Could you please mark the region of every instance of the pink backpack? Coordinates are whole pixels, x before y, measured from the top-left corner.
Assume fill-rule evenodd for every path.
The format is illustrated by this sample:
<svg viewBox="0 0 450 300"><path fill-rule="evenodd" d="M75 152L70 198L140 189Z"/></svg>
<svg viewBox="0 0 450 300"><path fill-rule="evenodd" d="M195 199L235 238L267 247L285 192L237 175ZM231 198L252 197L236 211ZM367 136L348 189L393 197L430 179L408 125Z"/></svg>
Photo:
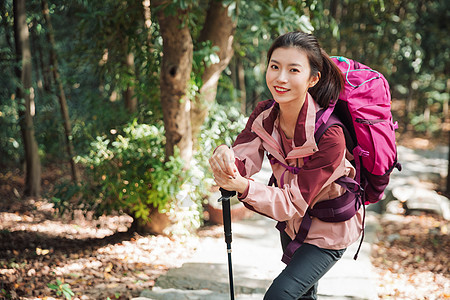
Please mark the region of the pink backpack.
<svg viewBox="0 0 450 300"><path fill-rule="evenodd" d="M304 241L311 225L311 217L316 217L325 222L343 222L354 216L361 206L364 206L363 228L362 237L354 259L357 258L364 236L365 204L375 203L381 200L385 189L389 182L389 177L394 167L401 171L401 166L397 161L397 154L395 140L395 130L398 126L397 123L393 123L391 111L391 98L388 83L382 74L358 62L342 57L332 57L332 59L343 73L345 81L344 88L337 101L332 102L327 109L319 111L316 116L315 133L315 139L317 144L323 134L330 126L337 125L342 126L345 136L347 149L353 153L356 175L354 180L344 176L335 181L347 190L341 197L317 203L314 207L307 210L294 240L290 242L283 254L282 261L288 264L294 252ZM298 173L299 168L285 165L269 154L268 156L271 164L280 164L293 173ZM277 227L281 232L286 228L286 222L278 222ZM273 175L268 185L277 184ZM310 158L304 158L306 162Z"/></svg>
<svg viewBox="0 0 450 300"><path fill-rule="evenodd" d="M365 204L374 203L380 201L389 182L389 177L394 167L401 171L401 166L397 161L397 154L395 140L395 131L398 127L397 122L393 122L391 111L391 97L388 82L382 74L358 62L340 56L331 58L344 74L344 88L339 97L338 101L331 104L318 118L316 124L316 134L320 137L326 129L332 125L333 121L329 119L332 113L336 115L348 131L354 146L350 146L355 159L354 161L357 173L355 179L361 186L363 190L363 199Z"/></svg>

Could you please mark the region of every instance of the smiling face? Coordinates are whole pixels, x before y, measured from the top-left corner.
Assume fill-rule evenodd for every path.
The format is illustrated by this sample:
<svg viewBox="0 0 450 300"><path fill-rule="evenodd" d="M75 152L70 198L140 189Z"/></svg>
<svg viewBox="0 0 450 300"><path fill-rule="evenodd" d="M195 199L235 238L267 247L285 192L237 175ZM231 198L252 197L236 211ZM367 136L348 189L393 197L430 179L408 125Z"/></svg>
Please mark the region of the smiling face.
<svg viewBox="0 0 450 300"><path fill-rule="evenodd" d="M266 73L266 83L275 101L281 105L288 104L297 104L301 106L305 99L308 89L316 84L319 78L320 74L317 76L311 76L311 71L309 62L306 53L298 48L290 47L288 48L278 48L274 50L268 64L268 67Z"/></svg>

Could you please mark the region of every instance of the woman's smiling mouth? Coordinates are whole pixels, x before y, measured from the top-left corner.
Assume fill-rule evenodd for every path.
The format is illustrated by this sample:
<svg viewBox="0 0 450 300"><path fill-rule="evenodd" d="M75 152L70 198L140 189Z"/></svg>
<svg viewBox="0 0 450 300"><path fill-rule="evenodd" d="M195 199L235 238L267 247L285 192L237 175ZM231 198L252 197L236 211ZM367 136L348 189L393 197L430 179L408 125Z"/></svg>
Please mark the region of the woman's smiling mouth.
<svg viewBox="0 0 450 300"><path fill-rule="evenodd" d="M281 94L288 92L286 91L289 91L289 89L282 87L278 86L274 86L274 90L278 93L282 93Z"/></svg>

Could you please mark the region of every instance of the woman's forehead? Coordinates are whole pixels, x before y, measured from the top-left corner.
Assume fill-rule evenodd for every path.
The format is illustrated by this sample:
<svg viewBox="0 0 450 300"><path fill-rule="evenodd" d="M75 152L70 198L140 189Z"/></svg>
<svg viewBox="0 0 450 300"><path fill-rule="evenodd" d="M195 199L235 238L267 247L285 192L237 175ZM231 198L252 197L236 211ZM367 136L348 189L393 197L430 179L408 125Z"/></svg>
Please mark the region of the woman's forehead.
<svg viewBox="0 0 450 300"><path fill-rule="evenodd" d="M270 59L270 61L286 64L290 65L295 64L302 66L309 65L308 58L305 52L301 49L294 47L281 47L274 50Z"/></svg>

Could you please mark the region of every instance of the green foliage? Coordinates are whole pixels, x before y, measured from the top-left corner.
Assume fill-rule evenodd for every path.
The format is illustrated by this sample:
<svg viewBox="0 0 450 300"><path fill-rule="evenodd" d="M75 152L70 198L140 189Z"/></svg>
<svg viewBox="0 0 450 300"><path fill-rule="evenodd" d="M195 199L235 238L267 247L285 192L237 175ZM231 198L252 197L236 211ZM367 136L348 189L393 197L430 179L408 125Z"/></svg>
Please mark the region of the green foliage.
<svg viewBox="0 0 450 300"><path fill-rule="evenodd" d="M212 46L211 41L205 41L199 43L195 45L193 56L193 63L191 75L190 90L190 99L194 99L203 84L201 76L204 73L205 67L209 67L212 64L219 63L220 60L217 53L220 49L216 46Z"/></svg>
<svg viewBox="0 0 450 300"><path fill-rule="evenodd" d="M159 103L158 99L159 89L155 88L159 83L159 67L161 62L162 40L159 34L159 27L154 18L149 20L151 24L144 23L142 2L124 1L105 1L101 2L89 0L79 7L74 20L78 21L74 25L78 33L74 40L74 46L68 52L69 69L74 70L70 77L79 85L95 91L96 101L103 99L122 104L123 92L129 87L133 88L141 111L151 110L155 114L159 113ZM130 53L134 56L134 66L127 65L127 57ZM88 99L93 97L89 94L79 95ZM109 101L104 101L104 107ZM77 91L85 91L85 88ZM72 57L77 57L76 61Z"/></svg>
<svg viewBox="0 0 450 300"><path fill-rule="evenodd" d="M102 98L97 94L85 97L83 104L81 104L75 109L71 110L74 120L72 124L72 133L74 137L75 152L80 155L85 155L90 150L90 141L95 140L97 136L101 136L106 134L110 134L111 128L119 128L123 126L127 123L130 117L124 108L123 103L118 102L106 103L98 100Z"/></svg>
<svg viewBox="0 0 450 300"><path fill-rule="evenodd" d="M212 46L212 41L204 41L196 44L196 49L193 54L193 68L195 73L202 74L204 71L204 67L208 67L213 64L219 63L220 61L219 56L218 58L217 52L221 49L217 46Z"/></svg>
<svg viewBox="0 0 450 300"><path fill-rule="evenodd" d="M21 133L20 132L19 119L16 102L11 99L3 99L0 103L0 128L2 128L0 131L0 165L10 165L14 163L18 164L23 153L23 147L21 147L22 141ZM1 97L6 97L6 95L0 91Z"/></svg>
<svg viewBox="0 0 450 300"><path fill-rule="evenodd" d="M55 283L49 283L48 286L51 290L55 291L57 296L64 296L66 300L71 300L74 295L75 295L72 291L69 284L63 284L58 278L56 281L56 285Z"/></svg>
<svg viewBox="0 0 450 300"><path fill-rule="evenodd" d="M251 110L261 98L271 98L270 94L266 88L265 79L266 57L265 55L275 37L288 31L301 30L308 32L314 31L309 17L305 12L304 3L299 1L239 1L239 10L241 13L238 18L237 29L235 35L235 56L240 59L245 71L245 82L247 105ZM219 91L224 91L229 94L229 89L223 86L219 86ZM225 79L222 83L228 83ZM232 69L229 73L235 72ZM218 97L220 102L222 97Z"/></svg>
<svg viewBox="0 0 450 300"><path fill-rule="evenodd" d="M238 63L244 68L247 105L249 110L261 99L270 97L265 84L266 52L275 37L290 30L314 31L327 53L347 56L367 64L385 74L390 83L394 98L415 100L415 111L409 113L410 123L420 132L438 133L445 118L443 108L449 101L448 73L450 58L450 40L448 36L450 1L390 1L380 0L334 1L330 0L222 1L237 22L234 38L235 58L220 79L217 100L221 104L213 107L200 135L194 158L188 171L182 171L179 158L164 159L164 135L159 94L159 71L163 54L157 9L165 9L167 14L178 14L188 24L194 43L193 71L188 93L193 100L202 86L201 77L205 66L217 62L217 49L209 41L197 42L203 27L208 1L188 0L169 1L160 7L150 6L151 20L144 19L144 8L141 1L123 1L63 0L49 4L54 29L59 68L69 106L75 150L80 166L87 166L84 182L80 185L61 183L54 197L56 206L63 210L70 207L96 210L99 215L112 210L127 211L144 220L151 208L172 211L178 208L196 206L205 196L212 181L208 169L208 158L215 147L223 143L230 145L245 123L236 106L238 81L235 75ZM47 27L42 18L41 1L29 0L27 4L27 20L29 25L33 60L33 84L36 107L34 121L39 147L48 162L60 162L65 143L55 85L46 90L40 84L49 73L49 45L45 36ZM0 163L4 166L20 166L23 155L18 109L20 105L14 96L18 81L12 74L18 65L15 59L12 0L5 0L0 5ZM123 91L129 87L134 88L138 103L138 112L132 116L123 108ZM186 212L186 222L199 223L198 210ZM134 69L127 65L125 59L131 52L134 57Z"/></svg>
<svg viewBox="0 0 450 300"><path fill-rule="evenodd" d="M425 127L432 128L438 126L446 117L442 114L445 101L436 100L446 98L448 93L447 78L444 74L448 73L450 59L450 41L447 37L450 1L385 1L381 0L336 2L329 0L323 1L309 0L304 2L311 11L311 20L315 29L315 33L325 50L332 55L342 55L352 58L368 65L384 74L390 84L393 98L406 99L416 104L416 110L406 114L405 124L413 123L418 125L417 129L423 131L422 123ZM440 118L428 118L424 116L424 112L430 106L434 106L434 115ZM338 30L333 26L339 24Z"/></svg>
<svg viewBox="0 0 450 300"><path fill-rule="evenodd" d="M114 293L114 298L117 299L119 299L121 297L121 293L117 292ZM111 298L109 297L107 297L106 300L111 300Z"/></svg>
<svg viewBox="0 0 450 300"><path fill-rule="evenodd" d="M161 123L155 125L139 124L135 121L122 129L120 134L113 131L111 137L99 136L91 143L89 153L78 157L76 161L86 167L86 180L80 185L71 185L61 186L53 197L55 205L62 212L69 206L74 206L88 210L93 210L99 215L113 211L124 211L141 220L148 221L150 210L154 208L163 211L167 210L169 202L175 198L183 183L187 179L183 175L183 163L180 158L172 157L165 162L164 143L164 132Z"/></svg>
<svg viewBox="0 0 450 300"><path fill-rule="evenodd" d="M304 15L299 15L297 11L291 6L283 7L282 1L278 0L278 7L274 8L269 7L270 14L269 25L276 26L277 30L280 35L286 33L290 31L295 31L299 30L304 32L311 33L315 30L314 29L311 24L308 17Z"/></svg>
<svg viewBox="0 0 450 300"><path fill-rule="evenodd" d="M236 107L229 105L221 105L216 103L211 107L209 116L206 119L199 136L199 148L194 157L196 166L202 170L203 170L201 178L196 178L198 182L203 184L203 191L198 195L207 195L209 187L213 184L212 175L210 171L208 160L217 146L224 144L231 146L236 137L244 129L247 120L239 111Z"/></svg>
<svg viewBox="0 0 450 300"><path fill-rule="evenodd" d="M239 111L236 107L229 105L221 105L216 103L211 107L209 116L206 119L201 131L199 140L203 151L210 155L217 146L224 144L231 146L236 137L244 128L246 123L246 119Z"/></svg>
<svg viewBox="0 0 450 300"><path fill-rule="evenodd" d="M168 15L176 15L179 9L180 10L187 10L191 8L194 6L199 4L199 0L174 0L164 4L163 4L165 11Z"/></svg>
<svg viewBox="0 0 450 300"><path fill-rule="evenodd" d="M1 290L0 288L0 296L4 299L12 299L12 297L10 293L6 290L2 288Z"/></svg>
<svg viewBox="0 0 450 300"><path fill-rule="evenodd" d="M440 118L437 116L431 115L433 116L429 116L429 120L425 118L424 114L423 114L412 116L411 123L414 127L415 131L421 133L434 134L440 131L441 129L441 125Z"/></svg>
<svg viewBox="0 0 450 300"><path fill-rule="evenodd" d="M6 1L2 1L0 5L0 76L1 79L0 84L0 165L10 167L11 165L18 164L23 154L23 147L21 147L22 139L20 130L18 110L19 104L15 99L15 92L18 83L16 78L11 74L15 74L15 69L18 65L15 59L15 54L13 34L11 30L13 25L12 2Z"/></svg>

